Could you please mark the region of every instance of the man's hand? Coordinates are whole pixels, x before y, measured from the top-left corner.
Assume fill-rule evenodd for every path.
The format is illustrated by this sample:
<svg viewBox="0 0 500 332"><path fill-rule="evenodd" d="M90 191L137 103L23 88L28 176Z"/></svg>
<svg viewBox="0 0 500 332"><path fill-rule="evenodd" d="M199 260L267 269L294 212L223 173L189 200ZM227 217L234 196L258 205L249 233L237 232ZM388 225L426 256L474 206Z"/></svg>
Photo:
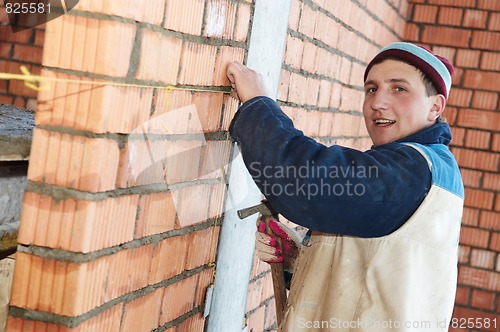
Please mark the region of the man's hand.
<svg viewBox="0 0 500 332"><path fill-rule="evenodd" d="M301 236L296 231L273 219L269 219L268 223L270 229L273 234L268 234L266 227L266 220L260 219L257 224L256 243L256 248L259 259L268 263L283 262L285 271L293 272L294 263L298 255L300 246L302 241Z"/></svg>
<svg viewBox="0 0 500 332"><path fill-rule="evenodd" d="M233 62L228 65L226 74L233 90L231 95L235 98L239 99L243 103L257 96L267 96L268 92L262 75L251 69L237 62Z"/></svg>

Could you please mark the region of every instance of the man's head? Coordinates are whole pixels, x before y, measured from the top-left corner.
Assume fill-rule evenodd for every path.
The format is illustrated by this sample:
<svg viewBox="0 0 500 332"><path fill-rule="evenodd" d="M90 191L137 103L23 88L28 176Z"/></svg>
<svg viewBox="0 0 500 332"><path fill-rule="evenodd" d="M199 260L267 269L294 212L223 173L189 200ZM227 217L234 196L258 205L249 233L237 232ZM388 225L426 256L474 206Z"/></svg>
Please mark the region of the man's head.
<svg viewBox="0 0 500 332"><path fill-rule="evenodd" d="M430 51L413 44L400 42L391 44L381 50L368 65L364 75L365 81L365 100L363 106L363 111L367 128L375 146L392 142L417 132L434 124L443 111L450 91L453 67L447 59L435 55Z"/></svg>

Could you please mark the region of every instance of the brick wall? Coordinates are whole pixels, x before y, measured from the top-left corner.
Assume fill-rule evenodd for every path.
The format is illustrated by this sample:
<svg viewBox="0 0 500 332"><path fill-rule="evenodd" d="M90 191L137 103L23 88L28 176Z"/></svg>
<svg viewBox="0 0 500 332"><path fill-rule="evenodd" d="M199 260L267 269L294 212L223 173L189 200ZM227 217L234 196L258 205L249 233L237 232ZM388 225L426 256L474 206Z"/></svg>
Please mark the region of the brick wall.
<svg viewBox="0 0 500 332"><path fill-rule="evenodd" d="M44 26L39 26L35 28L21 31L13 33L9 25L9 20L4 7L4 0L0 0L0 72L21 74L19 67L23 64L32 74L37 75L40 73L45 31ZM12 104L16 106L34 110L36 107L37 92L24 86L23 82L17 81L0 81L0 102L6 104Z"/></svg>
<svg viewBox="0 0 500 332"><path fill-rule="evenodd" d="M328 145L339 144L363 150L369 149L371 142L365 128L361 105L364 97L363 88L363 75L366 64L380 47L403 38L408 5L407 1L393 0L362 1L292 0L288 31L279 89L277 98L284 111L293 119L295 125L306 134ZM276 329L275 306L269 266L255 257L247 301L246 316L249 331L259 332Z"/></svg>
<svg viewBox="0 0 500 332"><path fill-rule="evenodd" d="M174 0L134 1L83 1L67 14L47 23L41 75L51 80L38 95L38 107L19 234L14 278L7 325L9 331L202 331L205 323L202 314L206 289L213 281L213 269L227 183L224 166L228 164L231 144L226 130L238 104L226 94L228 83L223 72L229 60L244 61L253 1L205 0L180 1ZM30 34L1 35L9 41L10 52L5 52L2 44L2 58L15 58L17 48L35 40L36 28ZM10 81L1 88L7 92L14 81ZM175 89L163 88L171 84Z"/></svg>
<svg viewBox="0 0 500 332"><path fill-rule="evenodd" d="M500 2L488 0L464 0L460 1L438 0L419 1L411 0L409 15L410 20L405 36L408 40L428 45L435 51L450 58L457 69L446 113L447 121L451 124L454 136L451 149L458 161L465 184L465 207L460 240L459 283L454 314L455 319L496 319L496 328L491 324L490 328L481 328L477 325L472 325L474 331L498 331L500 320L500 186L499 170L500 166L500 115L499 111L500 73ZM454 331L466 331L467 329L452 329ZM464 323L459 320L454 323Z"/></svg>

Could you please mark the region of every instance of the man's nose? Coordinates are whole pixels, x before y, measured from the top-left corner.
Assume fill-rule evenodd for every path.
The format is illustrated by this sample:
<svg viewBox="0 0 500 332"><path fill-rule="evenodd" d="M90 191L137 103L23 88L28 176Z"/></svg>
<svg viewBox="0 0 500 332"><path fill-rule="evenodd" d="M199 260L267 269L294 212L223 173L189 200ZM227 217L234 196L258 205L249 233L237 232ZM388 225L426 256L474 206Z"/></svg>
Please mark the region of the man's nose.
<svg viewBox="0 0 500 332"><path fill-rule="evenodd" d="M375 111L384 110L388 108L389 100L387 93L382 90L378 90L374 92L371 103L371 109Z"/></svg>

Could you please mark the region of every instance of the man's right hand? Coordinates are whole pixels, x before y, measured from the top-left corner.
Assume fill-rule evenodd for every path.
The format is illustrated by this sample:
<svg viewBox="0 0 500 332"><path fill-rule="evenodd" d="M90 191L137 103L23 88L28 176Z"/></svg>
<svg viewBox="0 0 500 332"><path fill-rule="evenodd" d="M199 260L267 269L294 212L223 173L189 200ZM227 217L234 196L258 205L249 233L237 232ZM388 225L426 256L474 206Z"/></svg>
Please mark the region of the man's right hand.
<svg viewBox="0 0 500 332"><path fill-rule="evenodd" d="M228 65L226 74L229 81L230 81L232 89L232 96L238 99L243 103L257 96L268 96L268 93L263 76L257 72L237 62L233 62Z"/></svg>
<svg viewBox="0 0 500 332"><path fill-rule="evenodd" d="M294 263L298 255L302 240L300 235L294 230L271 218L267 221L272 234L267 233L266 220L264 219L259 219L257 226L256 239L256 248L259 259L268 263L272 263L283 262L285 271L293 272Z"/></svg>

